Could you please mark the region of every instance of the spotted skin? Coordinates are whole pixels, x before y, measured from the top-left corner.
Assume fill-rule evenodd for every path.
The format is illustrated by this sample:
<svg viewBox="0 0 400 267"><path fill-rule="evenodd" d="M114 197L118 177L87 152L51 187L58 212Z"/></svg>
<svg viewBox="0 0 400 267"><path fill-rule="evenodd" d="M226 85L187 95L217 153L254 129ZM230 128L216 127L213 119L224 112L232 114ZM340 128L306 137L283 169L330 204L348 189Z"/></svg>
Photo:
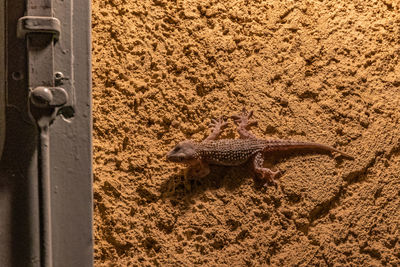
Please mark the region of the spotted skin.
<svg viewBox="0 0 400 267"><path fill-rule="evenodd" d="M261 152L264 148L262 140L258 140L261 142L254 142L254 139L220 139L222 140L206 141L197 145L202 148L198 151L201 158L211 164L221 165L228 166L235 166L240 165L248 161L248 159L256 153Z"/></svg>
<svg viewBox="0 0 400 267"><path fill-rule="evenodd" d="M215 140L227 125L226 119L222 118L212 121L211 125L212 129L212 133L203 142L199 143L190 140L184 141L176 145L167 155L167 160L178 163L182 163L190 166L188 173L193 176L202 177L208 175L210 170L208 164L228 166L238 166L252 160L252 165L255 172L269 183L275 183L274 179L279 173L279 171L274 171L263 167L264 158L269 152L290 150L297 149L311 149L338 153L348 158L352 159L353 157L330 146L317 143L288 140L274 139L257 139L253 134L248 131L251 125L255 125L256 121L250 119L253 113L248 112L244 109L240 115L231 116L237 125L241 139L225 139Z"/></svg>

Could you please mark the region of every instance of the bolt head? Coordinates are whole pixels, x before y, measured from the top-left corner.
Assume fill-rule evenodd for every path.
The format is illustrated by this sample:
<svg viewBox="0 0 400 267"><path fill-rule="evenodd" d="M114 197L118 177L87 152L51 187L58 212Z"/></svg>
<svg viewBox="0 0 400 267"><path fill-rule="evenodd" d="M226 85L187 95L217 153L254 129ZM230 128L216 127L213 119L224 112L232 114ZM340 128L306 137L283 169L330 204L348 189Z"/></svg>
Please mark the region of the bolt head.
<svg viewBox="0 0 400 267"><path fill-rule="evenodd" d="M41 107L41 108L49 106L53 99L53 95L50 89L46 87L36 87L31 93L31 102L37 107Z"/></svg>

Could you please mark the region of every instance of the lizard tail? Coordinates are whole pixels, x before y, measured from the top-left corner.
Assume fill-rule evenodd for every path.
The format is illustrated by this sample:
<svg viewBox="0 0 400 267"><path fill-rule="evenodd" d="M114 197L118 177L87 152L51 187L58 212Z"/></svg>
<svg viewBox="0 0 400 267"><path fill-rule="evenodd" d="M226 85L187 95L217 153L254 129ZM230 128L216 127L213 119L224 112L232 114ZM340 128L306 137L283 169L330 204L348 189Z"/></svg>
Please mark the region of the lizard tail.
<svg viewBox="0 0 400 267"><path fill-rule="evenodd" d="M303 149L313 149L325 151L334 152L340 154L346 158L354 160L354 157L331 146L318 143L294 141L280 140L279 141L275 143L275 145L270 146L265 150L271 151L282 150Z"/></svg>
<svg viewBox="0 0 400 267"><path fill-rule="evenodd" d="M354 160L354 157L353 156L349 154L339 150L333 147L327 145L319 144L315 144L320 147L322 148L320 149L324 149L327 150L331 152L335 152L342 155L343 156L349 159ZM314 144L316 143L311 143Z"/></svg>

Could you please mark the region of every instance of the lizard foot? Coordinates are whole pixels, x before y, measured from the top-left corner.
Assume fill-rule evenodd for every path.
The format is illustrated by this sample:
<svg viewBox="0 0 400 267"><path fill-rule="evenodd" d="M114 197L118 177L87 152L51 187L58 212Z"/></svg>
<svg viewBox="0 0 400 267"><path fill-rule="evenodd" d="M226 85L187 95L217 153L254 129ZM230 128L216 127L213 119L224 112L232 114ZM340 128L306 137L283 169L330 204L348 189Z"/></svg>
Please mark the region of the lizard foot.
<svg viewBox="0 0 400 267"><path fill-rule="evenodd" d="M211 128L211 133L204 141L214 140L221 134L222 130L228 126L228 123L226 118L224 117L226 116L223 116L218 119L212 119L210 125L209 123L210 130Z"/></svg>
<svg viewBox="0 0 400 267"><path fill-rule="evenodd" d="M254 158L253 161L253 166L255 173L259 175L266 183L265 182L264 186L268 186L268 183L272 184L276 186L277 184L275 180L275 176L276 177L282 173L278 170L279 171L273 171L267 168L263 167L264 158L262 157L265 156L261 153L257 153Z"/></svg>
<svg viewBox="0 0 400 267"><path fill-rule="evenodd" d="M228 125L227 118L226 120L225 116L223 116L217 119L212 119L210 125L209 123L209 127L213 130L211 131L220 131L227 127Z"/></svg>
<svg viewBox="0 0 400 267"><path fill-rule="evenodd" d="M240 135L241 138L245 139L249 139L249 138L253 139L257 138L251 133L247 131L249 130L251 126L255 126L258 122L255 120L250 120L253 115L253 111L248 112L245 108L243 108L242 113L238 115L234 115L230 117L234 120L234 121L237 126L238 124L238 131Z"/></svg>
<svg viewBox="0 0 400 267"><path fill-rule="evenodd" d="M247 112L246 108L243 108L241 114L231 116L235 123L236 124L244 128L248 129L248 128L257 124L257 121L255 120L250 120L253 115L254 112L252 111Z"/></svg>
<svg viewBox="0 0 400 267"><path fill-rule="evenodd" d="M281 175L281 171L273 171L267 168L260 168L256 170L256 171L266 183L263 185L266 187L270 184L277 186L277 183L275 179Z"/></svg>

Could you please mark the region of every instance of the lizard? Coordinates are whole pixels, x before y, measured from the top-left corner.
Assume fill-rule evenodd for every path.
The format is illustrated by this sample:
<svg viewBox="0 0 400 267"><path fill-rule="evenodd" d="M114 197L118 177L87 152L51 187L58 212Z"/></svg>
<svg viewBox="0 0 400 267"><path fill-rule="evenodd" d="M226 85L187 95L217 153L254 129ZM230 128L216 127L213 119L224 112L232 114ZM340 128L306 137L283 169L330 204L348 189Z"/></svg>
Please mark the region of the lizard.
<svg viewBox="0 0 400 267"><path fill-rule="evenodd" d="M226 117L222 117L218 119L212 119L210 125L211 133L201 142L196 142L192 140L186 140L179 143L168 153L166 157L167 161L188 165L188 171L196 177L203 177L209 174L210 170L209 165L238 166L250 161L256 174L266 181L265 186L269 183L276 184L275 179L281 172L276 171L263 167L264 158L269 152L299 149L311 149L323 152L337 153L349 159L355 159L352 156L333 147L323 144L311 142L277 139L259 139L254 134L249 131L251 127L257 124L257 120L252 120L253 111L248 112L244 107L241 114L237 115L231 116L237 126L240 139L217 139L224 129L228 124Z"/></svg>

